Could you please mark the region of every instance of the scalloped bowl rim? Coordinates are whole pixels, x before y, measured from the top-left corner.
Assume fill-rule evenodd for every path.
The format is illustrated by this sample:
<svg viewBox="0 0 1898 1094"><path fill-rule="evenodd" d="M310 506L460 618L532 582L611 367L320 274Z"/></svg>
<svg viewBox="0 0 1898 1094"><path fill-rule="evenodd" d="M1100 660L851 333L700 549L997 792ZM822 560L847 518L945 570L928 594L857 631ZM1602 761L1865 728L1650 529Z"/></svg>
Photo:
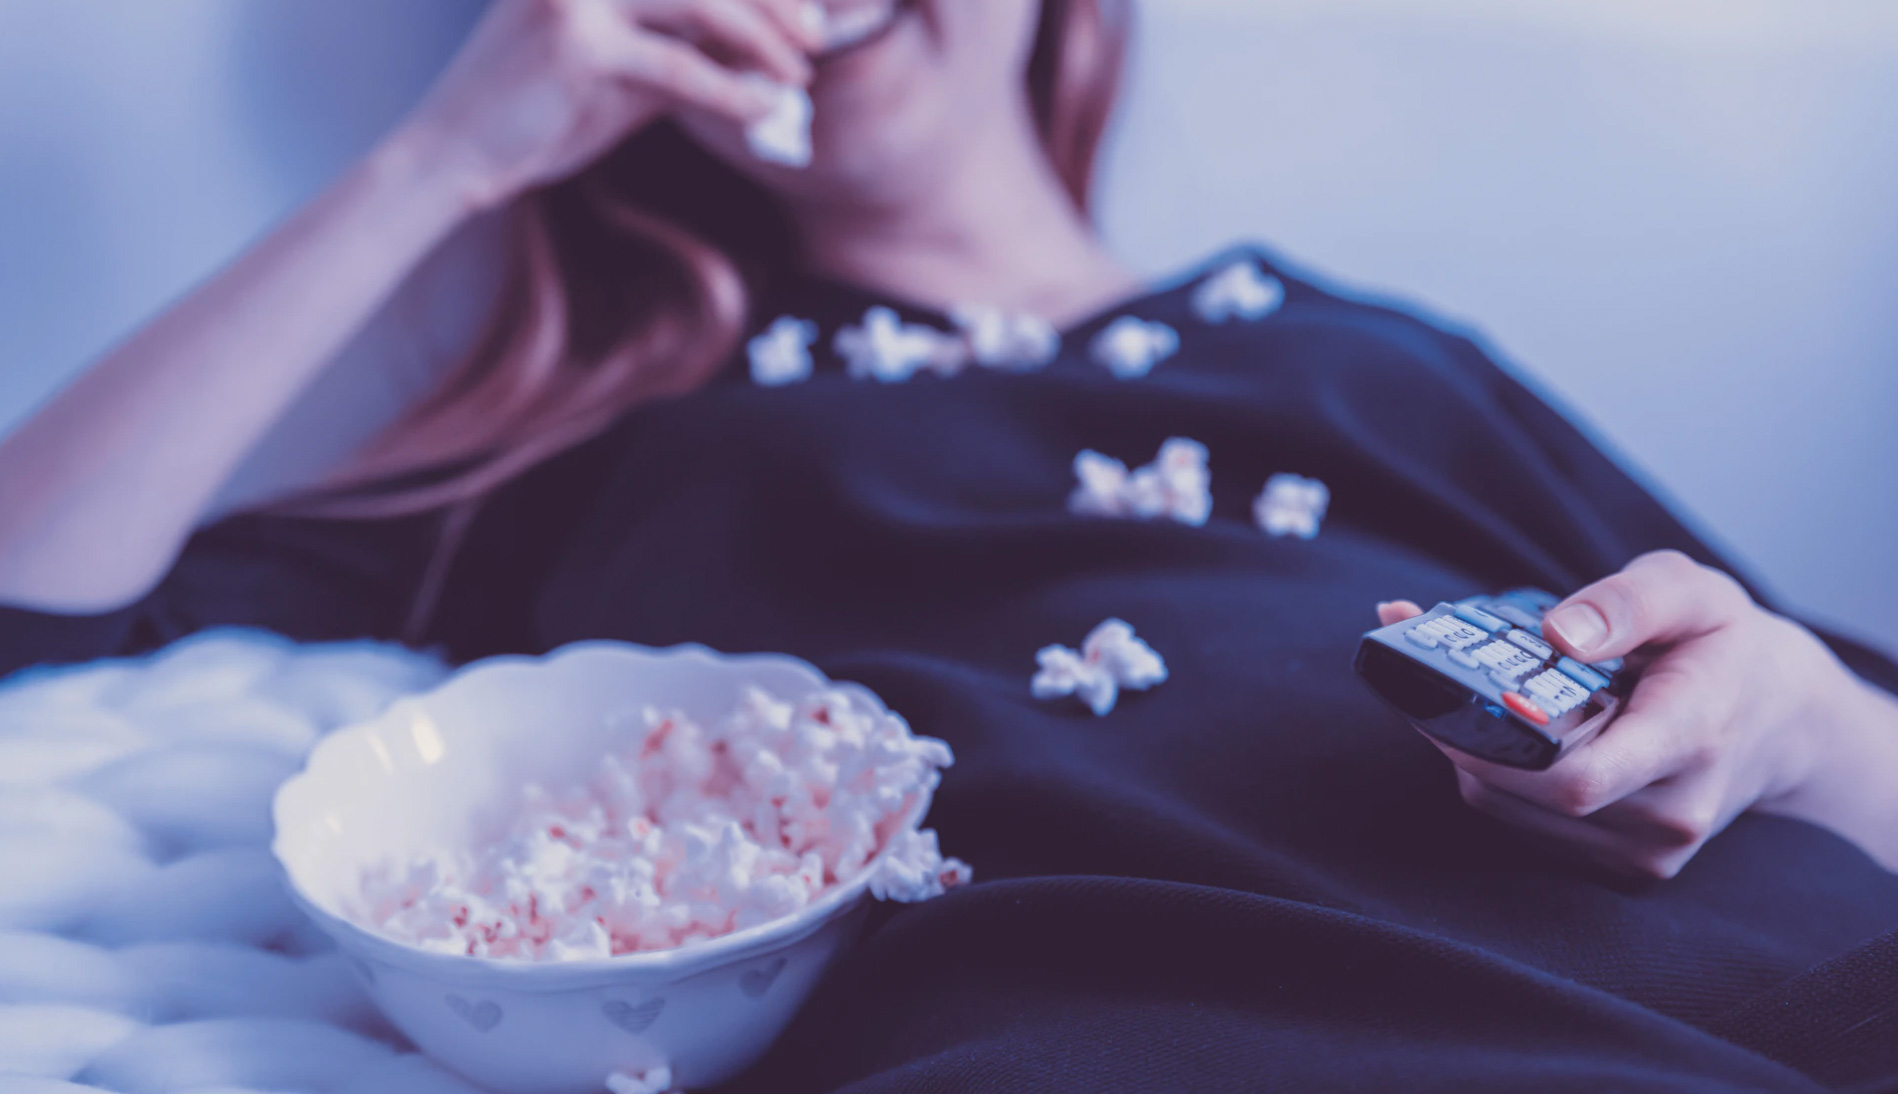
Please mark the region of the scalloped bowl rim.
<svg viewBox="0 0 1898 1094"><path fill-rule="evenodd" d="M706 662L721 671L761 664L779 665L811 678L812 690L837 689L868 703L877 714L892 714L878 695L858 683L834 681L808 661L777 653L724 654L697 642L657 648L613 640L587 640L565 645L543 655L499 655L463 665L434 688L399 698L373 718L332 731L312 748L301 771L280 785L272 799L273 854L292 900L347 951L444 981L462 983L473 980L526 992L561 990L624 978L628 974L654 974L672 981L794 944L853 908L865 896L873 874L890 850L886 847L849 882L837 884L819 900L789 915L683 947L580 960L534 961L488 958L429 950L373 931L333 910L304 889L284 849L285 815L306 800L320 800L319 772L325 757L349 748L348 741L476 676L520 671L555 672L562 663L579 656L609 654L643 662L677 660ZM935 783L932 778L902 820L902 829L918 828L931 805Z"/></svg>

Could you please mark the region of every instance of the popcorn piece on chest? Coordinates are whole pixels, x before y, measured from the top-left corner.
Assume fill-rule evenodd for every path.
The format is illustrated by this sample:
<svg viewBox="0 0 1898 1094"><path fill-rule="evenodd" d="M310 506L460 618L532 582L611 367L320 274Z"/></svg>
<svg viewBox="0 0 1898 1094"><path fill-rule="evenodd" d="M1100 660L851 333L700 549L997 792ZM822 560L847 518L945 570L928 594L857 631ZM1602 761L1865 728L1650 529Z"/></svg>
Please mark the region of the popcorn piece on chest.
<svg viewBox="0 0 1898 1094"><path fill-rule="evenodd" d="M1328 487L1321 481L1292 474L1278 474L1271 477L1254 504L1255 521L1266 533L1275 537L1294 536L1308 540L1317 537L1328 508L1330 493Z"/></svg>
<svg viewBox="0 0 1898 1094"><path fill-rule="evenodd" d="M819 335L816 323L785 316L778 319L764 332L750 340L747 349L753 381L762 386L780 386L808 379L814 369L810 348Z"/></svg>
<svg viewBox="0 0 1898 1094"><path fill-rule="evenodd" d="M1276 312L1283 304L1285 292L1282 282L1266 274L1251 259L1233 263L1208 278L1193 292L1193 307L1202 320L1211 324L1222 324L1235 317L1248 321L1260 320Z"/></svg>
<svg viewBox="0 0 1898 1094"><path fill-rule="evenodd" d="M1207 448L1185 437L1166 440L1154 462L1129 474L1123 463L1087 449L1077 455L1073 464L1078 484L1068 501L1070 512L1083 516L1100 516L1146 520L1165 519L1200 527L1208 521L1212 506Z"/></svg>
<svg viewBox="0 0 1898 1094"><path fill-rule="evenodd" d="M1049 645L1036 654L1040 668L1030 686L1037 699L1051 699L1073 695L1081 699L1097 716L1104 716L1114 708L1121 690L1146 690L1167 680L1168 673L1163 659L1134 633L1133 627L1118 619L1108 619L1094 629L1086 638L1079 653L1062 645Z"/></svg>
<svg viewBox="0 0 1898 1094"><path fill-rule="evenodd" d="M962 333L974 362L986 368L1027 371L1042 368L1058 356L1062 338L1051 324L1033 315L1012 313L986 305L964 304L952 310L951 319Z"/></svg>
<svg viewBox="0 0 1898 1094"><path fill-rule="evenodd" d="M813 157L811 129L815 108L808 93L802 88L777 83L757 73L746 73L743 79L775 96L775 104L771 112L751 123L746 129L747 142L754 156L763 161L798 168L809 167Z"/></svg>
<svg viewBox="0 0 1898 1094"><path fill-rule="evenodd" d="M1078 485L1067 500L1070 513L1081 516L1125 517L1130 513L1124 495L1129 473L1124 463L1092 450L1084 450L1075 457L1073 465Z"/></svg>
<svg viewBox="0 0 1898 1094"><path fill-rule="evenodd" d="M1178 333L1167 324L1145 321L1133 316L1123 316L1113 321L1096 336L1091 346L1091 353L1095 361L1110 370L1118 379L1131 379L1145 376L1158 364L1177 353L1180 342Z"/></svg>
<svg viewBox="0 0 1898 1094"><path fill-rule="evenodd" d="M528 785L503 836L470 852L436 852L364 872L361 918L386 935L440 952L525 960L590 959L687 945L790 915L871 867L870 888L893 899L921 900L969 877L967 865L940 857L933 832L920 836L897 823L954 760L946 743L913 735L903 721L838 691L821 692L796 705L753 689L721 724L709 729L675 712L647 711L647 729L621 753L607 756L590 782L553 791Z"/></svg>
<svg viewBox="0 0 1898 1094"><path fill-rule="evenodd" d="M904 382L925 368L947 376L959 371L967 361L967 351L960 340L928 326L903 323L895 311L882 305L867 310L861 326L842 328L834 338L834 350L845 360L849 374L855 378L871 378L885 382Z"/></svg>

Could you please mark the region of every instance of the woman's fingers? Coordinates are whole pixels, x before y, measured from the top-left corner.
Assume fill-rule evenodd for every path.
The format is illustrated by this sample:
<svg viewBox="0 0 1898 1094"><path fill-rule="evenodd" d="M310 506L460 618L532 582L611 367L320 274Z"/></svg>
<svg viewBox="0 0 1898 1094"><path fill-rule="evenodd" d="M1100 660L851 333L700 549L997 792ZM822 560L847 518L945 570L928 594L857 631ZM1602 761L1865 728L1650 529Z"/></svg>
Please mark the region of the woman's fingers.
<svg viewBox="0 0 1898 1094"><path fill-rule="evenodd" d="M1622 657L1644 644L1677 642L1707 634L1744 617L1753 606L1744 589L1730 576L1699 564L1677 551L1662 551L1640 556L1618 573L1584 588L1553 609L1543 621L1544 634L1566 653L1585 661L1602 661Z"/></svg>
<svg viewBox="0 0 1898 1094"><path fill-rule="evenodd" d="M745 0L774 23L781 32L794 42L807 54L815 54L821 51L825 44L824 28L828 18L828 8L817 0Z"/></svg>
<svg viewBox="0 0 1898 1094"><path fill-rule="evenodd" d="M1414 602L1407 600L1398 600L1376 604L1376 612L1381 626L1388 626L1423 614L1423 609Z"/></svg>
<svg viewBox="0 0 1898 1094"><path fill-rule="evenodd" d="M785 32L803 45L807 51L814 54L822 51L826 44L825 28L829 18L829 8L819 0L754 0Z"/></svg>
<svg viewBox="0 0 1898 1094"><path fill-rule="evenodd" d="M1614 868L1649 877L1670 878L1739 813L1761 805L1833 827L1870 847L1890 848L1889 780L1857 773L1888 767L1890 714L1868 711L1851 699L1863 687L1811 633L1756 606L1738 582L1673 551L1639 557L1620 573L1581 590L1546 616L1543 629L1551 644L1587 662L1626 656L1641 678L1613 723L1546 772L1528 772L1492 764L1438 744L1453 763L1468 803L1536 835ZM1386 604L1379 614L1388 623L1403 617ZM1880 741L1870 749L1854 740Z"/></svg>
<svg viewBox="0 0 1898 1094"><path fill-rule="evenodd" d="M1682 671L1658 670L1645 680L1624 711L1597 736L1566 756L1554 767L1544 771L1527 771L1491 763L1444 746L1439 746L1458 768L1486 783L1561 816L1585 819L1635 794L1657 781L1669 779L1700 766L1707 756L1721 712L1706 706L1707 686L1694 684L1690 676Z"/></svg>
<svg viewBox="0 0 1898 1094"><path fill-rule="evenodd" d="M1469 806L1530 836L1535 842L1561 854L1582 859L1621 873L1638 873L1627 862L1627 844L1625 839L1590 822L1554 814L1532 802L1515 796L1458 767L1456 774L1460 795Z"/></svg>
<svg viewBox="0 0 1898 1094"><path fill-rule="evenodd" d="M802 86L810 82L813 73L808 53L816 48L815 36L807 30L786 28L756 0L681 0L643 21L652 28L683 38L714 53L720 59L740 68L754 69L779 82Z"/></svg>
<svg viewBox="0 0 1898 1094"><path fill-rule="evenodd" d="M1546 810L1539 803L1513 795L1459 768L1457 778L1461 795L1470 806L1527 832L1556 849L1580 857L1621 874L1648 879L1672 879L1700 848L1732 819L1732 812L1705 782L1685 780L1651 786L1588 818L1577 818Z"/></svg>
<svg viewBox="0 0 1898 1094"><path fill-rule="evenodd" d="M769 89L759 87L705 55L701 50L679 39L638 31L624 22L617 12L601 3L575 4L576 34L597 63L622 78L650 88L679 103L693 106L746 123L769 114L776 103Z"/></svg>

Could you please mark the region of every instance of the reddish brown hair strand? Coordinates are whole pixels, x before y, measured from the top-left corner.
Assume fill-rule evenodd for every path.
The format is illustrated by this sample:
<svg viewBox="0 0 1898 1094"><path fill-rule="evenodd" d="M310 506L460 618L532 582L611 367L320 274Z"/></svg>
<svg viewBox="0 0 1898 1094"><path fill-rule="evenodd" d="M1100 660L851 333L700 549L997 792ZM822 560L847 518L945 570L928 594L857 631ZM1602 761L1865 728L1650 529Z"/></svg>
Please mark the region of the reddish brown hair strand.
<svg viewBox="0 0 1898 1094"><path fill-rule="evenodd" d="M514 267L484 335L432 394L364 449L319 491L277 506L301 515L347 518L391 517L453 507L463 512L483 495L550 457L594 437L635 406L693 391L730 359L747 327L752 298L795 269L796 255L789 223L772 197L695 145L673 124L661 124L641 133L575 178L532 195L515 211ZM1077 207L1088 210L1097 157L1119 91L1130 28L1131 0L1045 0L1027 74L1028 89L1044 149Z"/></svg>

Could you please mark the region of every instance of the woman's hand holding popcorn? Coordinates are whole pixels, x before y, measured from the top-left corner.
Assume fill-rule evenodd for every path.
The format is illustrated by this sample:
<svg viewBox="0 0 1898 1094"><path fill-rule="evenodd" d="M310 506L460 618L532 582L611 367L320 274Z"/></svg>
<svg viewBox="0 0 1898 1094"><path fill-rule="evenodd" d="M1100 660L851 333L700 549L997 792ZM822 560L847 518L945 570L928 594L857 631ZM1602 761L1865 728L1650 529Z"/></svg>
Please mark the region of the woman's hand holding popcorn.
<svg viewBox="0 0 1898 1094"><path fill-rule="evenodd" d="M1859 845L1889 869L1898 865L1898 701L1852 674L1812 632L1758 606L1735 579L1670 550L1639 556L1622 571L1575 593L1547 615L1543 634L1563 652L1587 663L1628 657L1641 676L1623 712L1598 736L1545 772L1505 768L1439 745L1456 766L1461 793L1469 804L1621 873L1672 878L1710 838L1749 808L1794 817L1830 828ZM1378 606L1385 625L1421 614L1418 605L1402 600Z"/></svg>
<svg viewBox="0 0 1898 1094"><path fill-rule="evenodd" d="M805 18L799 0L503 0L494 4L439 84L406 124L399 138L419 150L423 159L455 165L467 203L476 209L496 206L529 189L560 180L584 167L627 136L675 109L698 110L742 125L757 122L780 108L783 87L801 88L813 78L809 55L822 47L822 33Z"/></svg>

